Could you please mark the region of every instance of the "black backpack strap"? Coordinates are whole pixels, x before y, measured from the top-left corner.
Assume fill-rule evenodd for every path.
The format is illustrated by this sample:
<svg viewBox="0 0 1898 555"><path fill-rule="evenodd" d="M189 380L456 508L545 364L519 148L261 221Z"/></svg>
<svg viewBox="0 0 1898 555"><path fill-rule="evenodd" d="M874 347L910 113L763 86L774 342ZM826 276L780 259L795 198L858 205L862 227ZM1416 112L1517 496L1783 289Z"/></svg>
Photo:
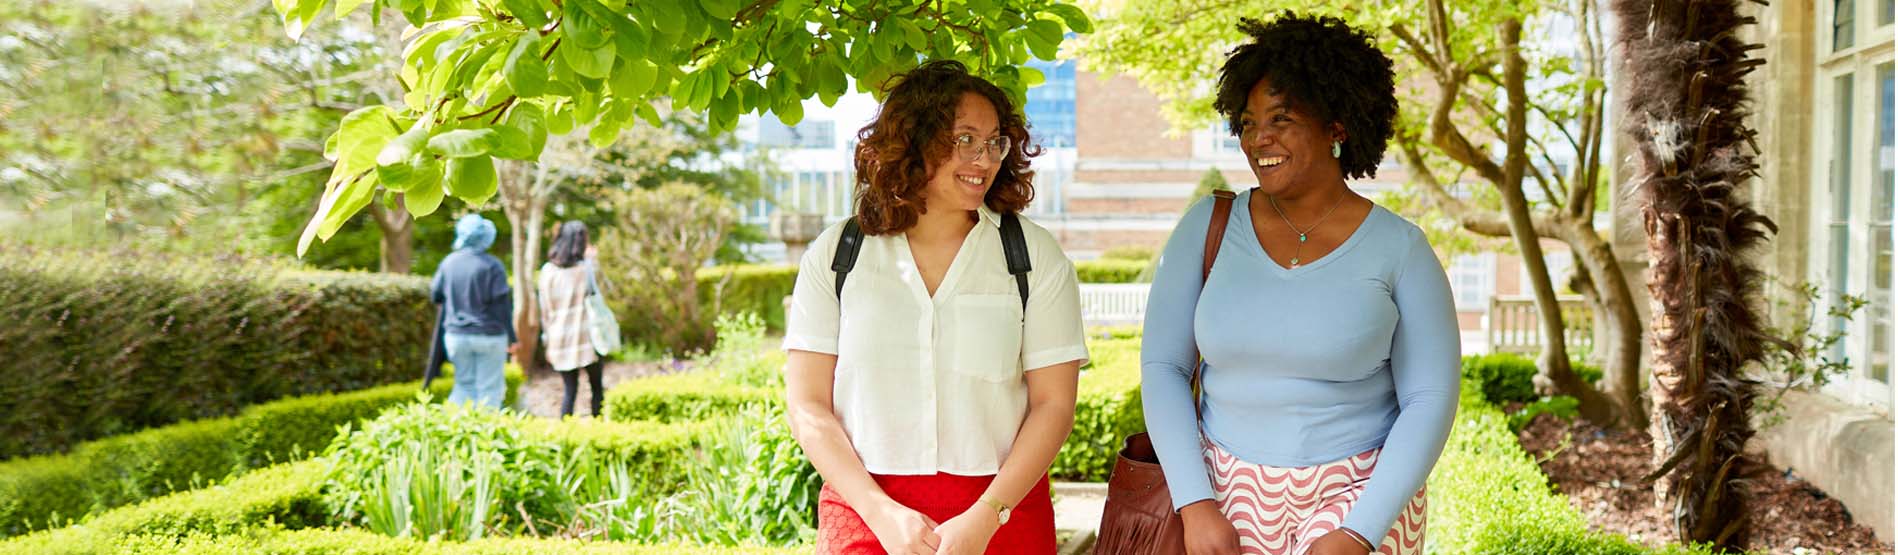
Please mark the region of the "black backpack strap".
<svg viewBox="0 0 1898 555"><path fill-rule="evenodd" d="M835 281L836 296L841 300L841 293L848 273L853 269L863 242L863 233L856 218L852 216L846 220L843 230L839 237L837 247L834 253L830 269L836 274Z"/></svg>
<svg viewBox="0 0 1898 555"><path fill-rule="evenodd" d="M1018 286L1018 290L1024 310L1024 318L1029 295L1027 273L1033 269L1025 239L1017 214L1004 212L1001 216L1000 232L1005 256L1009 273L1014 276Z"/></svg>

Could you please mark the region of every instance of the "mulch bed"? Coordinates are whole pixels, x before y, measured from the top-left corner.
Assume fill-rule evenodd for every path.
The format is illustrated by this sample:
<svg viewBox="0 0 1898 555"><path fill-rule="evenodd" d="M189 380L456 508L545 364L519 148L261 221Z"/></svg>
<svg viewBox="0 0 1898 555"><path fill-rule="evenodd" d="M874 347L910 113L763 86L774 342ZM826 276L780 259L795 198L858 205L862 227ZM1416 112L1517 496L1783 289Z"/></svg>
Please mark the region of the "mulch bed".
<svg viewBox="0 0 1898 555"><path fill-rule="evenodd" d="M1656 505L1654 491L1638 482L1654 468L1649 437L1645 431L1606 431L1579 418L1567 422L1550 415L1540 415L1518 435L1524 449L1539 460L1544 473L1596 529L1624 535L1640 543L1657 546L1674 539L1668 519ZM1796 476L1752 461L1747 473L1752 476L1751 550L1780 554L1833 553L1892 553L1892 545L1878 541L1870 528L1854 523L1843 504Z"/></svg>

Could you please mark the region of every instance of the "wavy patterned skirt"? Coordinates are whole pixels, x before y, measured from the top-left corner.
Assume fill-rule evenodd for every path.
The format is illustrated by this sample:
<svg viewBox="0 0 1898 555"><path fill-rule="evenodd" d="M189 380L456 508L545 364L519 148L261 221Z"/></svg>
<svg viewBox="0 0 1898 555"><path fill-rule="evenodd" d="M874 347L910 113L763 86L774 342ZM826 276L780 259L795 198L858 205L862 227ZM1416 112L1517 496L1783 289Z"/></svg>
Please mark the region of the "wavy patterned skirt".
<svg viewBox="0 0 1898 555"><path fill-rule="evenodd" d="M1369 450L1339 461L1304 467L1276 467L1245 462L1211 442L1202 438L1203 457L1213 476L1216 502L1238 532L1242 553L1249 555L1304 555L1316 540L1340 527L1344 518L1361 495L1376 465L1381 448ZM1426 499L1424 488L1418 490L1375 552L1384 555L1418 555L1423 553Z"/></svg>

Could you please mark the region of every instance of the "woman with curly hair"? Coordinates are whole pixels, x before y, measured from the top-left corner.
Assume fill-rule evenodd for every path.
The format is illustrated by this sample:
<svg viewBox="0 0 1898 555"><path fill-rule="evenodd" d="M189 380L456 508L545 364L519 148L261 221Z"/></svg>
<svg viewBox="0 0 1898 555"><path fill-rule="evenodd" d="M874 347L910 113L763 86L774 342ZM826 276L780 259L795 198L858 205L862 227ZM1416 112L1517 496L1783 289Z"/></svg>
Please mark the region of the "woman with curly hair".
<svg viewBox="0 0 1898 555"><path fill-rule="evenodd" d="M1372 176L1383 155L1396 112L1391 62L1365 34L1334 18L1286 14L1267 23L1244 19L1239 27L1251 40L1233 50L1222 69L1215 106L1238 138L1258 185L1247 193L1193 205L1166 245L1151 289L1141 353L1145 419L1193 555L1422 554L1425 479L1442 451L1453 420L1458 392L1459 336L1448 280L1419 227L1349 189L1345 179ZM1229 206L1222 235L1207 238L1216 204ZM1202 280L1202 260L1213 239L1221 241Z"/></svg>
<svg viewBox="0 0 1898 555"><path fill-rule="evenodd" d="M822 232L802 258L785 334L788 417L794 435L824 479L819 508L818 554L1054 554L1056 547L1047 469L1072 427L1078 371L1086 356L1075 271L1050 233L1017 215L1033 196L1029 158L1034 156L1023 117L1000 89L951 60L926 63L898 78L873 122L858 133L856 217ZM1010 273L1025 261L1029 270Z"/></svg>

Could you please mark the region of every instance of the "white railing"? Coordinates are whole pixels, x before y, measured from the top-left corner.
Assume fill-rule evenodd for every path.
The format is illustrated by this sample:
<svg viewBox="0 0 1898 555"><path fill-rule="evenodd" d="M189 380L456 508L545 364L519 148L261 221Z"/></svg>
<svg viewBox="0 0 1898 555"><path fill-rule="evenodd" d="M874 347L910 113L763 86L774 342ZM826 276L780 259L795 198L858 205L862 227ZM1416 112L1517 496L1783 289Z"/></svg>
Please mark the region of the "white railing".
<svg viewBox="0 0 1898 555"><path fill-rule="evenodd" d="M1088 326L1101 325L1139 325L1143 320L1150 284L1145 283L1119 284L1097 284L1085 283L1079 285L1079 290L1084 322Z"/></svg>
<svg viewBox="0 0 1898 555"><path fill-rule="evenodd" d="M1542 350L1543 334L1540 325L1540 312L1532 296L1492 296L1488 317L1488 347L1491 352L1506 352L1532 355ZM1571 354L1587 353L1593 350L1593 314L1581 296L1558 296L1557 300L1562 314L1567 349Z"/></svg>

